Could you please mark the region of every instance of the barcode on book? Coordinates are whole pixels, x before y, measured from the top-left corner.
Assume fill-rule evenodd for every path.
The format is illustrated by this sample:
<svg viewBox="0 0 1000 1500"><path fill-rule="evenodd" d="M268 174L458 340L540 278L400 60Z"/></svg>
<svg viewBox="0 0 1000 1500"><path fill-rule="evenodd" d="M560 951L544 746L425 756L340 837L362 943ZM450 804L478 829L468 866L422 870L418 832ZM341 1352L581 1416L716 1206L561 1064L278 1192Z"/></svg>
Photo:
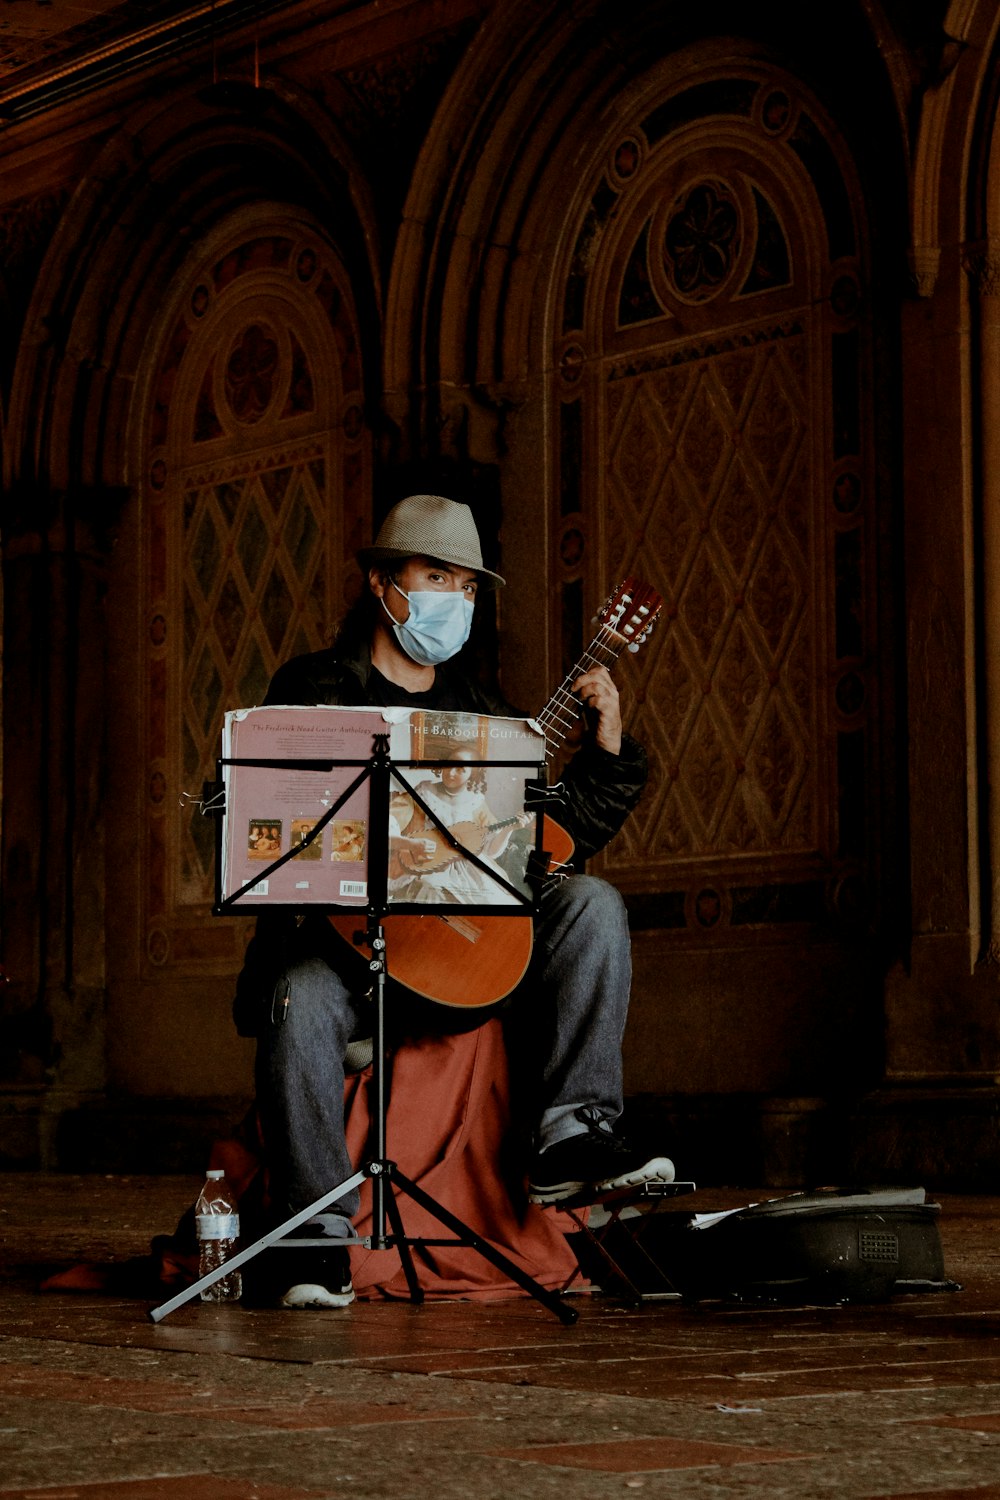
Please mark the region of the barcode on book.
<svg viewBox="0 0 1000 1500"><path fill-rule="evenodd" d="M366 897L367 893L367 883L363 881L350 881L346 880L340 882L340 896L362 897Z"/></svg>

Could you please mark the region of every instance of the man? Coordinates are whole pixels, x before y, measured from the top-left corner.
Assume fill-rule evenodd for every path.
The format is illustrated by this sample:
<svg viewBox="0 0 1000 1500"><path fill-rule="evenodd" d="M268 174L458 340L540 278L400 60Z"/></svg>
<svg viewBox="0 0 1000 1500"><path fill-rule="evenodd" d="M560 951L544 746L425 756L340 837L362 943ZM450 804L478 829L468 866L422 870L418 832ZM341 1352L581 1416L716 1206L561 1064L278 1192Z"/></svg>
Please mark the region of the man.
<svg viewBox="0 0 1000 1500"><path fill-rule="evenodd" d="M629 935L623 901L608 883L579 873L547 884L539 903L532 963L520 989L530 989L536 1053L527 1061L535 1100L536 1151L530 1171L529 1198L537 1204L556 1203L589 1185L606 1188L674 1178L670 1160L634 1151L612 1128L622 1109L621 1047L631 982ZM277 671L266 696L266 704L403 707L524 717L487 691L456 660L469 637L477 593L503 586L503 578L483 566L479 537L469 507L441 497L416 494L392 509L372 546L358 554L368 587L345 620L332 648L293 659ZM363 967L323 917L274 912L261 917L239 981L234 1011L240 1032L257 1036L257 1092L277 1213L287 1218L323 1196L355 1170L345 1147L343 1112L344 1057L351 1043L371 1034ZM645 753L622 729L618 693L605 667L593 667L572 684L587 721L587 732L562 777L566 801L559 814L583 859L608 843L638 799L646 778ZM353 1299L346 1247L358 1199L354 1192L308 1223L309 1235L331 1237L331 1251L277 1251L284 1265L297 1261L280 1300L284 1306L343 1307Z"/></svg>

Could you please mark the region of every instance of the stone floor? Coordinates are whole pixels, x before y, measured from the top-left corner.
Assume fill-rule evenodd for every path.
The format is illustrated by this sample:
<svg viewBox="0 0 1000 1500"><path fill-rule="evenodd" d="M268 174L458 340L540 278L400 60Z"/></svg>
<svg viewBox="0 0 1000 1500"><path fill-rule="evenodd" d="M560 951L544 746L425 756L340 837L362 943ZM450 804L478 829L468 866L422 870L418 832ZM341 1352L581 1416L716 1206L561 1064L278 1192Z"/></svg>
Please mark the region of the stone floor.
<svg viewBox="0 0 1000 1500"><path fill-rule="evenodd" d="M194 1179L23 1174L0 1175L0 1500L161 1500L318 1500L322 1497L535 1497L561 1493L596 1500L633 1490L681 1499L713 1496L1000 1497L1000 1199L939 1196L946 1272L962 1289L911 1294L873 1305L766 1307L650 1300L635 1307L612 1295L578 1297L579 1320L569 1328L531 1298L495 1303L361 1303L341 1313L293 1313L188 1303L155 1324L147 1316L155 1301L117 1292L40 1292L37 1285L50 1269L79 1261L124 1262L145 1252L152 1234L169 1231L200 1185ZM744 1191L700 1193L683 1201L684 1212L730 1206L773 1195Z"/></svg>

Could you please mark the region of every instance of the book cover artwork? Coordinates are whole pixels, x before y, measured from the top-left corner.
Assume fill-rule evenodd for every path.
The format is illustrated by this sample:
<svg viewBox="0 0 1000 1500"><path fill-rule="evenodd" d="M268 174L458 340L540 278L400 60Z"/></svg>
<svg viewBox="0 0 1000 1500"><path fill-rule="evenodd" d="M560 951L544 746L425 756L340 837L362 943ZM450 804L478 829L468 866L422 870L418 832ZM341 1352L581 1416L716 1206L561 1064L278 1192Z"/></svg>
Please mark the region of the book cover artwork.
<svg viewBox="0 0 1000 1500"><path fill-rule="evenodd" d="M544 765L544 735L531 721L466 713L322 707L264 707L227 713L222 738L224 802L218 885L219 905L228 910L277 905L367 906L369 899L369 865L373 839L380 838L387 862L386 899L387 906L464 905L482 908L518 906L518 892L529 894L524 869L536 842L536 818L525 811L526 783L536 781ZM366 774L377 734L388 734L390 765L388 826L378 831L371 826L371 780Z"/></svg>

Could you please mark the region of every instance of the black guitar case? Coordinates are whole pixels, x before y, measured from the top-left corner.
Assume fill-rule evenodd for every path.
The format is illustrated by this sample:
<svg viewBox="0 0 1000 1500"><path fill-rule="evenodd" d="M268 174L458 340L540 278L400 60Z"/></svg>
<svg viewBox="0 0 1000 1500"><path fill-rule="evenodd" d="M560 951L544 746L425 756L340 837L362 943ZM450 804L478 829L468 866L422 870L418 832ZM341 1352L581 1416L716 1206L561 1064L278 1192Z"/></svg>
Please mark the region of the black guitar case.
<svg viewBox="0 0 1000 1500"><path fill-rule="evenodd" d="M605 1230L603 1262L584 1241L578 1248L582 1268L599 1284L619 1280L639 1298L679 1294L689 1302L802 1303L880 1302L900 1293L959 1289L946 1278L938 1224L940 1205L928 1201L923 1188L851 1188L798 1193L713 1215L634 1211Z"/></svg>
<svg viewBox="0 0 1000 1500"><path fill-rule="evenodd" d="M677 1291L690 1300L723 1299L760 1302L880 1302L899 1292L956 1289L946 1278L938 1225L940 1205L927 1201L924 1189L850 1189L825 1189L755 1204L723 1215L694 1215L660 1246L659 1261Z"/></svg>

